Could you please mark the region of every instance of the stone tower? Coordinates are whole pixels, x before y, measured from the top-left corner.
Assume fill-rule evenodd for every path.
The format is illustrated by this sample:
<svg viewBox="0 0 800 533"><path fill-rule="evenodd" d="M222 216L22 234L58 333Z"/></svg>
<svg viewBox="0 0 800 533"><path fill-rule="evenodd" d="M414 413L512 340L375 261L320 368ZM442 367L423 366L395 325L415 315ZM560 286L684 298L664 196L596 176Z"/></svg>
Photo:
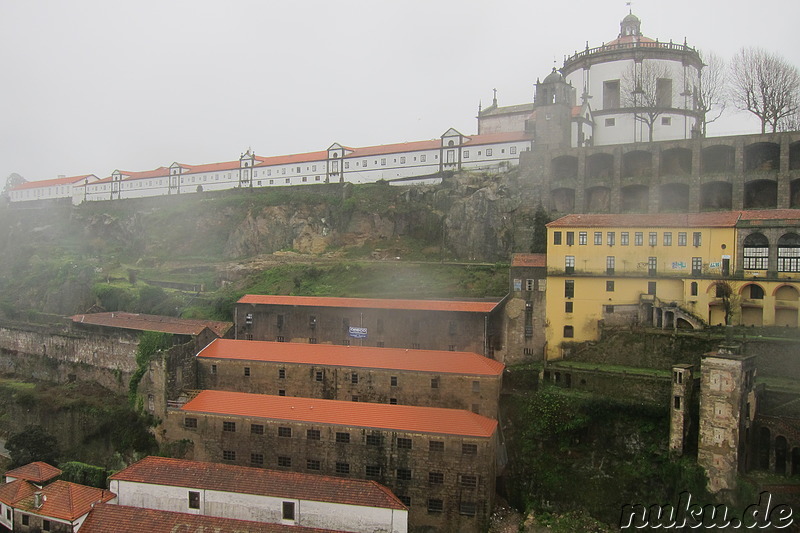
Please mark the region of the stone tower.
<svg viewBox="0 0 800 533"><path fill-rule="evenodd" d="M670 413L670 451L682 455L686 447L686 439L691 427L691 408L694 397L694 365L682 364L673 367L672 397L672 407Z"/></svg>
<svg viewBox="0 0 800 533"><path fill-rule="evenodd" d="M708 476L708 489L714 493L724 490L733 490L736 486L737 474L745 469L746 445L749 440L749 430L755 411L754 381L755 373L755 356L740 355L740 346L727 344L721 346L718 351L705 354L701 361L701 372L698 457L698 463L705 469Z"/></svg>
<svg viewBox="0 0 800 533"><path fill-rule="evenodd" d="M535 88L534 111L534 118L528 126L528 130L533 130L535 150L543 150L563 148L569 148L571 144L571 118L572 110L575 104L575 90L554 67L552 71L541 83L538 79Z"/></svg>

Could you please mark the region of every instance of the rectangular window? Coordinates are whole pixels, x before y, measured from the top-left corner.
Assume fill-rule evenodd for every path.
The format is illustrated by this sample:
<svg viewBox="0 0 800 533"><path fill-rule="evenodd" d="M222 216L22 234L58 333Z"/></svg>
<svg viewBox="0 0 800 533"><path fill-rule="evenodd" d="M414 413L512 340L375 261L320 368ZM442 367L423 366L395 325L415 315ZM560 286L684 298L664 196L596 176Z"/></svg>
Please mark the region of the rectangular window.
<svg viewBox="0 0 800 533"><path fill-rule="evenodd" d="M671 117L662 117L661 122L661 124L667 126L671 125Z"/></svg>
<svg viewBox="0 0 800 533"><path fill-rule="evenodd" d="M351 383L354 384L358 384L359 379L358 378L358 374L356 373L352 373L351 376Z"/></svg>
<svg viewBox="0 0 800 533"><path fill-rule="evenodd" d="M779 245L778 249L777 266L778 272L800 272L800 247L794 247ZM763 269L767 269L765 261ZM744 251L748 251L746 247Z"/></svg>
<svg viewBox="0 0 800 533"><path fill-rule="evenodd" d="M412 447L412 439L408 438L404 438L398 437L397 440L397 448L400 449L411 449Z"/></svg>
<svg viewBox="0 0 800 533"><path fill-rule="evenodd" d="M279 369L278 372L278 378L281 379L285 379L286 377L286 370L284 369Z"/></svg>
<svg viewBox="0 0 800 533"><path fill-rule="evenodd" d="M184 425L184 427L189 428L197 428L197 418L185 418Z"/></svg>
<svg viewBox="0 0 800 533"><path fill-rule="evenodd" d="M307 469L309 470L313 470L317 471L321 470L321 460L307 459Z"/></svg>
<svg viewBox="0 0 800 533"><path fill-rule="evenodd" d="M692 274L693 276L697 276L701 275L702 271L702 257L693 257L692 260Z"/></svg>
<svg viewBox="0 0 800 533"><path fill-rule="evenodd" d="M251 375L250 372L250 367L244 367L244 375L245 377L249 377Z"/></svg>
<svg viewBox="0 0 800 533"><path fill-rule="evenodd" d="M489 149L486 149L486 154L487 156L491 156L493 155L493 151L490 147Z"/></svg>
<svg viewBox="0 0 800 533"><path fill-rule="evenodd" d="M336 432L336 434L335 439L337 443L349 443L350 441L350 434L347 432Z"/></svg>
<svg viewBox="0 0 800 533"><path fill-rule="evenodd" d="M381 158L381 166L385 166L386 164L386 158Z"/></svg>
<svg viewBox="0 0 800 533"><path fill-rule="evenodd" d="M607 232L607 245L610 246L614 246L615 244L615 232Z"/></svg>
<svg viewBox="0 0 800 533"><path fill-rule="evenodd" d="M235 461L236 459L236 451L224 450L223 453L223 460L228 461Z"/></svg>
<svg viewBox="0 0 800 533"><path fill-rule="evenodd" d="M475 516L477 509L477 504L474 502L461 501L459 507L459 513L464 516Z"/></svg>
<svg viewBox="0 0 800 533"><path fill-rule="evenodd" d="M515 146L511 146L510 149L510 154L513 155L517 154L517 147Z"/></svg>
<svg viewBox="0 0 800 533"><path fill-rule="evenodd" d="M470 157L469 152L469 150L464 150L463 152L463 156L465 159Z"/></svg>
<svg viewBox="0 0 800 533"><path fill-rule="evenodd" d="M21 518L22 524L23 525L29 525L29 515L25 514L23 514Z"/></svg>
<svg viewBox="0 0 800 533"><path fill-rule="evenodd" d="M634 237L634 245L637 246L643 246L643 232L635 232Z"/></svg>
<svg viewBox="0 0 800 533"><path fill-rule="evenodd" d="M574 244L574 232L566 232L566 245L569 246L573 246Z"/></svg>
<svg viewBox="0 0 800 533"><path fill-rule="evenodd" d="M428 501L427 509L429 513L439 513L443 512L443 499L436 499L430 498Z"/></svg>
<svg viewBox="0 0 800 533"><path fill-rule="evenodd" d="M686 246L687 244L687 233L685 232L679 232L678 235L678 246Z"/></svg>
<svg viewBox="0 0 800 533"><path fill-rule="evenodd" d="M51 530L51 521L49 520L44 519L43 521L42 530L46 532L52 531Z"/></svg>
<svg viewBox="0 0 800 533"><path fill-rule="evenodd" d="M335 472L338 474L349 474L350 472L350 464L348 463L338 462L336 463Z"/></svg>
<svg viewBox="0 0 800 533"><path fill-rule="evenodd" d="M649 246L656 246L657 244L657 232L649 232Z"/></svg>
<svg viewBox="0 0 800 533"><path fill-rule="evenodd" d="M191 509L200 509L200 492L194 491L188 491L188 507Z"/></svg>
<svg viewBox="0 0 800 533"><path fill-rule="evenodd" d="M561 245L562 241L562 232L558 231L554 231L556 232L553 232L553 244L556 245Z"/></svg>
<svg viewBox="0 0 800 533"><path fill-rule="evenodd" d="M412 479L412 472L410 469L404 468L398 468L396 472L396 476L397 480L403 481L407 481Z"/></svg>
<svg viewBox="0 0 800 533"><path fill-rule="evenodd" d="M612 109L616 109L620 107L620 80L608 80L603 82L603 110Z"/></svg>
<svg viewBox="0 0 800 533"><path fill-rule="evenodd" d="M615 273L615 256L607 256L606 266L606 270L607 274L612 275Z"/></svg>
<svg viewBox="0 0 800 533"><path fill-rule="evenodd" d="M477 476L472 475L460 474L460 486L464 488L477 488Z"/></svg>
<svg viewBox="0 0 800 533"><path fill-rule="evenodd" d="M648 283L648 290L647 294L650 295L655 295L656 293L656 289L657 287L656 282L652 281Z"/></svg>
<svg viewBox="0 0 800 533"><path fill-rule="evenodd" d="M420 156L420 161L422 162L426 162L426 155L424 154Z"/></svg>
<svg viewBox="0 0 800 533"><path fill-rule="evenodd" d="M656 106L660 108L672 108L672 79L666 78L658 78L656 81Z"/></svg>
<svg viewBox="0 0 800 533"><path fill-rule="evenodd" d="M571 325L565 325L563 328L563 337L566 338L573 338L574 336L574 327Z"/></svg>
<svg viewBox="0 0 800 533"><path fill-rule="evenodd" d="M594 232L594 245L602 245L602 232Z"/></svg>
<svg viewBox="0 0 800 533"><path fill-rule="evenodd" d="M431 378L431 389L438 389L439 387L439 378Z"/></svg>
<svg viewBox="0 0 800 533"><path fill-rule="evenodd" d="M701 232L693 232L693 246L697 247L701 246L702 234Z"/></svg>
<svg viewBox="0 0 800 533"><path fill-rule="evenodd" d="M565 280L565 289L564 294L565 298L573 298L575 293L575 281L573 280Z"/></svg>
<svg viewBox="0 0 800 533"><path fill-rule="evenodd" d="M533 291L534 289L534 284L535 280L533 279L526 279L525 290L528 291Z"/></svg>
<svg viewBox="0 0 800 533"><path fill-rule="evenodd" d="M234 422L228 421L224 421L223 424L223 431L228 432L235 432L236 430L236 423Z"/></svg>
<svg viewBox="0 0 800 533"><path fill-rule="evenodd" d="M619 243L623 246L628 246L629 244L629 232L621 232L621 243Z"/></svg>
<svg viewBox="0 0 800 533"><path fill-rule="evenodd" d="M288 502L284 501L282 504L282 519L284 520L295 521L295 502Z"/></svg>
<svg viewBox="0 0 800 533"><path fill-rule="evenodd" d="M392 405L396 405L397 403L397 398L390 398L389 403Z"/></svg>
<svg viewBox="0 0 800 533"><path fill-rule="evenodd" d="M315 374L315 381L320 382L324 381L323 380L323 372L321 371L316 371Z"/></svg>
<svg viewBox="0 0 800 533"><path fill-rule="evenodd" d="M377 435L373 434L371 435L367 435L366 438L366 444L369 446L379 446L381 445L382 439L380 435Z"/></svg>
<svg viewBox="0 0 800 533"><path fill-rule="evenodd" d="M264 434L264 425L260 424L251 424L251 434L261 435Z"/></svg>
<svg viewBox="0 0 800 533"><path fill-rule="evenodd" d="M444 441L440 441L432 440L430 441L429 442L429 451L432 452L443 452L445 447L444 445Z"/></svg>
<svg viewBox="0 0 800 533"><path fill-rule="evenodd" d="M313 337L310 337L308 340L309 344L317 344L317 338Z"/></svg>
<svg viewBox="0 0 800 533"><path fill-rule="evenodd" d="M606 127L611 127L615 126L615 118L606 118L604 123Z"/></svg>
<svg viewBox="0 0 800 533"><path fill-rule="evenodd" d="M320 430L312 429L308 429L307 432L307 440L320 440L321 436Z"/></svg>
<svg viewBox="0 0 800 533"><path fill-rule="evenodd" d="M476 455L477 453L477 444L462 443L462 454L467 455Z"/></svg>
<svg viewBox="0 0 800 533"><path fill-rule="evenodd" d="M568 313L573 313L574 305L573 307L574 303L571 301L567 301L569 302L565 302L565 312Z"/></svg>
<svg viewBox="0 0 800 533"><path fill-rule="evenodd" d="M566 274L570 274L574 273L575 267L575 256L567 255L569 256L565 256L565 272Z"/></svg>
<svg viewBox="0 0 800 533"><path fill-rule="evenodd" d="M672 233L670 232L664 232L663 237L663 245L666 246L671 246L672 244Z"/></svg>
<svg viewBox="0 0 800 533"><path fill-rule="evenodd" d="M251 453L251 457L250 461L252 465L257 466L262 466L264 463L264 455L261 453Z"/></svg>
<svg viewBox="0 0 800 533"><path fill-rule="evenodd" d="M278 435L279 437L283 437L290 438L292 435L292 428L290 427L279 427L278 430Z"/></svg>
<svg viewBox="0 0 800 533"><path fill-rule="evenodd" d="M579 233L579 245L587 245L588 241L587 234L587 232L583 231Z"/></svg>
<svg viewBox="0 0 800 533"><path fill-rule="evenodd" d="M367 465L365 469L365 473L367 478L373 478L380 477L381 473L381 467L377 465Z"/></svg>
<svg viewBox="0 0 800 533"><path fill-rule="evenodd" d="M769 261L769 247L754 247L748 246L743 248L743 268L747 270L767 270ZM782 249L779 248L779 271L781 271L780 267L781 259L781 253Z"/></svg>
<svg viewBox="0 0 800 533"><path fill-rule="evenodd" d="M217 374L217 366L216 364L212 364L211 367L211 374Z"/></svg>
<svg viewBox="0 0 800 533"><path fill-rule="evenodd" d="M609 292L614 292L615 288L615 281L613 280L607 280L606 283L606 291Z"/></svg>
<svg viewBox="0 0 800 533"><path fill-rule="evenodd" d="M292 466L292 462L291 457L283 456L278 456L277 461L278 466L281 467L287 467L287 468Z"/></svg>
<svg viewBox="0 0 800 533"><path fill-rule="evenodd" d="M480 392L480 381L473 381L472 384L472 391L473 393L477 393Z"/></svg>
<svg viewBox="0 0 800 533"><path fill-rule="evenodd" d="M444 474L441 472L429 472L429 483L432 484L443 484L444 480Z"/></svg>
<svg viewBox="0 0 800 533"><path fill-rule="evenodd" d="M394 387L398 386L398 380L397 376L391 376L390 379L390 386Z"/></svg>

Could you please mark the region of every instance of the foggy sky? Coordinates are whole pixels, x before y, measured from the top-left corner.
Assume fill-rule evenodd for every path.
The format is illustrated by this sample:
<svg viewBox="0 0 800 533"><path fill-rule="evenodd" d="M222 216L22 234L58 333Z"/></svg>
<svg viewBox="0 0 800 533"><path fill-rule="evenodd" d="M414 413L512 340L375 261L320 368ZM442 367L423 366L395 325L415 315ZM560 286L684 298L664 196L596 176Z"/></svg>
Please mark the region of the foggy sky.
<svg viewBox="0 0 800 533"><path fill-rule="evenodd" d="M12 171L32 180L92 173L104 178L114 170L147 170L176 161L189 165L234 160L249 147L264 156L323 150L333 143L361 146L436 138L451 126L466 134L475 133L478 102L489 105L496 87L500 106L532 101L533 84L577 50L600 45L617 37L620 21L628 12L625 1L471 0L210 1L0 0L0 188ZM730 59L741 46L761 46L800 66L799 3L795 0L672 0L634 0L632 8L648 37L688 44ZM757 118L731 108L720 122L709 126L709 135L760 132Z"/></svg>

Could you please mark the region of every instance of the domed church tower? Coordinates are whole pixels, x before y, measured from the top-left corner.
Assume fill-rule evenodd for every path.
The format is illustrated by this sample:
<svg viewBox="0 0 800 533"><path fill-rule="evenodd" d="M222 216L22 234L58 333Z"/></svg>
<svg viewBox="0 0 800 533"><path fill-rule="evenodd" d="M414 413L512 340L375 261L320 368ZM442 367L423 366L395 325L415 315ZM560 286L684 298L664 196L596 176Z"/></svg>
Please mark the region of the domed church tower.
<svg viewBox="0 0 800 533"><path fill-rule="evenodd" d="M598 47L586 49L567 58L561 71L567 82L577 89L591 104L595 124L593 144L602 145L657 140L690 139L699 128L699 114L696 109L698 79L703 65L697 50L686 45L655 40L642 35L640 18L630 13L621 20L618 38Z"/></svg>

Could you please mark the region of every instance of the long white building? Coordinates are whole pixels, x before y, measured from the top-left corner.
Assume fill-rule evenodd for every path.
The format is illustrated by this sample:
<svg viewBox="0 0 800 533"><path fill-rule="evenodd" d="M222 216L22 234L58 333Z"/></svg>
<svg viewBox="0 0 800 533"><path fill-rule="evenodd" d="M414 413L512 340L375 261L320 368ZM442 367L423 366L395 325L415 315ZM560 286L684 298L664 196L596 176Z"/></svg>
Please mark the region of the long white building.
<svg viewBox="0 0 800 533"><path fill-rule="evenodd" d="M93 175L68 178L69 183L53 180L26 183L11 189L10 201L14 203L53 198L71 198L74 205L89 201L116 200L214 191L238 188L259 188L327 183L371 183L384 180L394 184L434 183L440 181L443 172L467 169L494 169L518 165L520 153L532 149L532 136L523 132L514 132L467 136L451 128L438 139L355 148L335 143L323 151L277 156L258 156L249 149L236 160L209 164L191 165L177 162L148 171L130 171L116 170L109 176L99 180Z"/></svg>

